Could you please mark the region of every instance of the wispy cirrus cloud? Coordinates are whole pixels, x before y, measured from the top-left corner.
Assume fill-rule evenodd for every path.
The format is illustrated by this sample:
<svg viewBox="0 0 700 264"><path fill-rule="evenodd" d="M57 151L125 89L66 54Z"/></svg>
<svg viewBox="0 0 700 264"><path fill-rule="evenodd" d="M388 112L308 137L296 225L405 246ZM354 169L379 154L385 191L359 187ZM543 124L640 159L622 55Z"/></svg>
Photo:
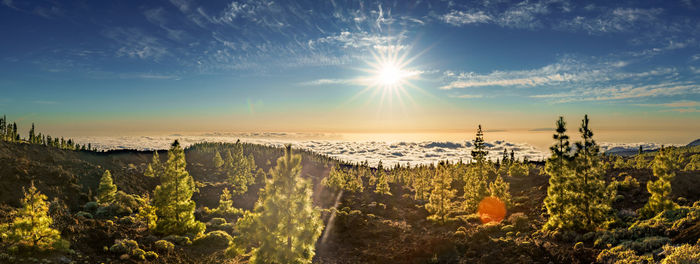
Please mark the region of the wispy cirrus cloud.
<svg viewBox="0 0 700 264"><path fill-rule="evenodd" d="M585 31L592 34L616 32L623 32L630 31L639 27L653 27L660 26L658 16L662 14L663 10L659 8L644 9L640 8L627 8L621 7L606 11L592 17L577 16L569 20L565 20L553 27L558 29L574 31L579 30Z"/></svg>
<svg viewBox="0 0 700 264"><path fill-rule="evenodd" d="M367 85L372 82L365 78L354 78L350 79L319 79L306 82L299 83L299 85L307 86L328 85Z"/></svg>
<svg viewBox="0 0 700 264"><path fill-rule="evenodd" d="M439 88L445 90L491 86L502 87L526 87L555 85L565 83L578 83L578 84L599 82L618 81L628 79L636 79L654 76L675 76L678 71L674 68L657 68L639 72L627 72L620 70L628 64L624 61L605 61L592 64L587 64L581 61L565 59L556 63L550 64L537 69L527 70L501 71L495 71L485 74L481 74L473 72L464 72L460 73L446 72L445 77L449 82Z"/></svg>
<svg viewBox="0 0 700 264"><path fill-rule="evenodd" d="M440 19L446 23L458 26L469 24L489 23L494 19L483 11L473 11L475 12L457 10L453 10L448 13L441 16L440 15Z"/></svg>
<svg viewBox="0 0 700 264"><path fill-rule="evenodd" d="M449 95L449 97L454 98L466 99L483 98L484 96L480 94L458 94L454 95Z"/></svg>
<svg viewBox="0 0 700 264"><path fill-rule="evenodd" d="M690 82L670 82L668 83L663 83L644 85L621 84L603 87L592 87L580 88L567 92L535 95L529 96L533 98L539 98L556 99L555 102L562 103L578 101L602 101L654 97L671 96L689 94L700 94L700 85Z"/></svg>
<svg viewBox="0 0 700 264"><path fill-rule="evenodd" d="M166 32L168 37L173 40L180 41L189 35L185 31L181 30L173 29L167 25L168 22L166 16L164 8L160 7L161 8L149 9L143 12L144 15L149 22L157 26Z"/></svg>
<svg viewBox="0 0 700 264"><path fill-rule="evenodd" d="M117 56L126 56L131 58L148 59L159 59L170 54L167 48L158 38L145 33L141 30L137 28L124 28L118 27L104 31L103 35L111 39L120 46L116 53Z"/></svg>

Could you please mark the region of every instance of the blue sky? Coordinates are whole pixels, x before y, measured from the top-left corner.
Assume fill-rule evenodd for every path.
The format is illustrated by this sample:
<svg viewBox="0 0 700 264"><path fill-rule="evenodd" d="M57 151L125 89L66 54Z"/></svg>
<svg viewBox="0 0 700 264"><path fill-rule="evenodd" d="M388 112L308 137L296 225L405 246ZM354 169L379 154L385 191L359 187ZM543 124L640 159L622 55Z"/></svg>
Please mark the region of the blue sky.
<svg viewBox="0 0 700 264"><path fill-rule="evenodd" d="M691 0L667 1L468 1L213 1L191 0L151 1L0 1L0 92L0 111L14 120L39 123L46 131L65 135L189 131L306 131L357 132L446 131L472 130L479 122L492 129L535 129L552 126L556 116L565 115L573 125L586 112L604 129L654 130L663 127L696 135L700 128L700 2ZM368 84L377 74L372 68L391 53L403 57L401 70L412 74L395 90Z"/></svg>

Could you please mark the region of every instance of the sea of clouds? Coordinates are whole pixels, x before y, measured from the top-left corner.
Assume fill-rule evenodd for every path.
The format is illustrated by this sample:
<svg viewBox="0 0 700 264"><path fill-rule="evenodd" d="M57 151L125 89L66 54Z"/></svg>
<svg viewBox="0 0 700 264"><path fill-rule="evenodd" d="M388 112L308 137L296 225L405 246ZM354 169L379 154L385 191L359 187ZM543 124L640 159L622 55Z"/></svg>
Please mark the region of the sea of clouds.
<svg viewBox="0 0 700 264"><path fill-rule="evenodd" d="M350 162L357 162L368 161L370 165L375 166L381 160L385 166L392 166L398 163L405 165L409 163L413 165L435 163L439 161L448 160L454 162L461 160L469 162L473 148L473 142L434 141L405 141L343 140L341 136L330 134L272 133L244 133L226 134L211 133L199 135L136 136L102 137L81 137L75 138L76 142L82 144L90 143L99 150L128 149L144 150L167 149L176 138L184 147L199 142L235 142L239 139L243 142L253 143L279 147L290 143L296 148L307 149L317 153L326 155ZM488 159L501 159L504 150L514 151L516 159L541 160L550 155L548 150L538 149L526 143L515 143L502 140L486 141L488 153ZM640 145L647 150L659 148L660 144L650 143L608 143L602 142L600 146L602 152L631 152L637 150Z"/></svg>

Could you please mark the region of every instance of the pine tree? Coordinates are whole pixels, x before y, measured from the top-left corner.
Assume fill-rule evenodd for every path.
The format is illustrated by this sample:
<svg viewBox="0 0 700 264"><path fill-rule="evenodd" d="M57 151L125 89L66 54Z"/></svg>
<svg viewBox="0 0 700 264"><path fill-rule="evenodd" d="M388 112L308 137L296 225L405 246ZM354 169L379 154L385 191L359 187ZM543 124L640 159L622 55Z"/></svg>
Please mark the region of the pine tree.
<svg viewBox="0 0 700 264"><path fill-rule="evenodd" d="M162 165L162 170L158 171L156 176L160 178L161 184L157 186L154 192L154 203L158 219L156 225L156 232L163 234L192 235L196 235L202 233L205 227L203 223L196 221L194 217L195 203L191 198L195 190L194 180L186 170L186 162L184 152L179 143L176 139L168 152L168 159L166 163Z"/></svg>
<svg viewBox="0 0 700 264"><path fill-rule="evenodd" d="M549 230L561 228L572 222L572 219L568 218L568 207L571 206L572 198L568 190L572 175L571 165L572 157L570 154L571 149L568 135L566 135L566 122L560 116L556 123L556 133L552 136L556 143L549 148L552 154L547 161L545 165L545 170L549 177L549 185L547 191L547 196L544 201L549 217L548 221L543 228Z"/></svg>
<svg viewBox="0 0 700 264"><path fill-rule="evenodd" d="M6 129L6 117L4 114L2 118L0 118L0 141L5 141Z"/></svg>
<svg viewBox="0 0 700 264"><path fill-rule="evenodd" d="M224 170L227 176L228 182L234 187L231 193L238 194L246 193L249 185L253 184L255 180L253 172L255 169L255 163L251 164L252 160L252 156L246 158L243 154L242 146L238 142L234 148L233 152L227 150L226 158L224 161Z"/></svg>
<svg viewBox="0 0 700 264"><path fill-rule="evenodd" d="M158 175L162 175L162 173L163 167L160 160L159 155L157 150L154 150L154 151L151 163L148 165L144 174L146 177L150 177L152 178L157 177L161 177Z"/></svg>
<svg viewBox="0 0 700 264"><path fill-rule="evenodd" d="M223 166L224 165L224 161L221 156L219 152L220 151L216 151L214 156L213 159L213 165L217 168L219 168Z"/></svg>
<svg viewBox="0 0 700 264"><path fill-rule="evenodd" d="M312 206L312 187L310 182L301 178L301 155L292 154L291 146L287 144L284 156L277 159L277 166L270 171L272 179L267 181L253 212L246 212L243 218L238 221L236 225L241 235L234 238L234 246L231 250L240 253L250 251L251 263L310 263L314 255L315 244L322 231L323 227L319 210Z"/></svg>
<svg viewBox="0 0 700 264"><path fill-rule="evenodd" d="M381 161L379 161L377 169L377 175L376 180L375 191L373 192L386 195L392 195L390 191L390 187L388 183L388 178L387 174L384 170Z"/></svg>
<svg viewBox="0 0 700 264"><path fill-rule="evenodd" d="M429 194L430 190L430 184L431 180L430 176L431 174L429 169L423 167L418 170L417 174L413 182L413 186L415 194L414 199L417 200L424 200L428 199Z"/></svg>
<svg viewBox="0 0 700 264"><path fill-rule="evenodd" d="M488 153L489 152L485 150L485 143L482 130L481 125L478 125L478 129L477 131L475 140L473 142L474 148L471 153L472 157L476 162L478 164L483 164Z"/></svg>
<svg viewBox="0 0 700 264"><path fill-rule="evenodd" d="M643 154L643 150L641 145L640 144L638 153L635 157L635 168L638 169L644 169L648 168L649 165L646 161Z"/></svg>
<svg viewBox="0 0 700 264"><path fill-rule="evenodd" d="M60 250L64 250L68 248L68 242L60 238L60 232L52 228L53 220L48 214L49 208L47 201L47 197L39 192L32 182L28 190L24 190L24 196L21 201L22 207L15 212L12 222L8 224L0 225L0 242L4 243L3 247L13 250L17 250L21 247L28 247L33 250L48 250L53 249Z"/></svg>
<svg viewBox="0 0 700 264"><path fill-rule="evenodd" d="M220 214L229 214L236 213L239 211L233 206L233 202L232 197L228 189L229 188L224 188L221 193L218 208L217 206L216 211Z"/></svg>
<svg viewBox="0 0 700 264"><path fill-rule="evenodd" d="M672 189L671 182L675 176L676 172L680 169L681 160L680 159L681 155L676 154L673 149L665 148L662 147L656 155L653 161L653 173L657 180L647 182L647 189L651 196L646 204L641 211L641 215L646 218L650 218L663 211L673 209L677 207L670 197Z"/></svg>
<svg viewBox="0 0 700 264"><path fill-rule="evenodd" d="M30 130L29 133L29 142L33 144L36 143L35 136L36 136L35 133L35 126L33 122Z"/></svg>
<svg viewBox="0 0 700 264"><path fill-rule="evenodd" d="M613 164L613 168L618 169L626 168L627 164L623 158L621 157L623 156L616 156L615 160Z"/></svg>
<svg viewBox="0 0 700 264"><path fill-rule="evenodd" d="M479 202L485 197L488 196L488 186L487 182L488 176L487 174L489 170L486 158L488 151L485 150L485 143L481 126L479 124L474 143L473 141L474 148L471 153L474 163L472 163L465 176L464 199L464 209L471 212L476 210Z"/></svg>
<svg viewBox="0 0 700 264"><path fill-rule="evenodd" d="M575 176L571 182L571 191L573 195L572 205L569 210L573 215L574 227L581 230L589 231L595 229L610 218L611 206L612 199L615 195L613 190L608 189L603 177L604 173L600 160L598 144L592 139L593 133L589 127L589 120L586 114L579 128L583 141L576 142L577 150L575 154Z"/></svg>
<svg viewBox="0 0 700 264"><path fill-rule="evenodd" d="M347 173L346 176L346 180L345 189L350 191L359 193L363 192L364 188L362 179L361 175L356 171L358 170L351 170L351 173Z"/></svg>
<svg viewBox="0 0 700 264"><path fill-rule="evenodd" d="M334 165L331 169L328 176L322 180L322 184L327 187L328 187L337 191L343 189L345 189L346 185L346 176L342 169L340 169L336 166Z"/></svg>
<svg viewBox="0 0 700 264"><path fill-rule="evenodd" d="M431 184L433 188L428 202L425 206L426 210L431 214L428 218L429 220L436 221L442 224L446 222L448 214L450 213L452 206L452 198L456 195L456 190L452 190L451 185L453 178L446 166L446 164L439 164L435 169L435 173Z"/></svg>
<svg viewBox="0 0 700 264"><path fill-rule="evenodd" d="M142 197L142 203L138 210L137 217L139 219L145 223L147 230L151 230L155 229L158 217L157 218L156 208L152 205L152 201L149 195L147 194Z"/></svg>
<svg viewBox="0 0 700 264"><path fill-rule="evenodd" d="M113 182L110 171L106 169L101 178L97 191L97 202L101 204L109 204L113 202L117 191L117 186Z"/></svg>
<svg viewBox="0 0 700 264"><path fill-rule="evenodd" d="M508 206L510 205L511 197L509 189L510 187L509 183L505 182L501 176L497 175L495 180L493 182L489 183L489 192L490 196L499 198L502 202Z"/></svg>

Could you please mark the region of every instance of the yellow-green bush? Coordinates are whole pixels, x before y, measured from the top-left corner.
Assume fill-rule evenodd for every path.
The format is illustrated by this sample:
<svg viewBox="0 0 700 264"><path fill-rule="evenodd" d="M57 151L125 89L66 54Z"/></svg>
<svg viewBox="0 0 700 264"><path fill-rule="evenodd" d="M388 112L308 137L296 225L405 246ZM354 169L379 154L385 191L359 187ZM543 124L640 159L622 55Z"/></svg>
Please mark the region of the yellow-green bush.
<svg viewBox="0 0 700 264"><path fill-rule="evenodd" d="M155 242L154 245L156 249L162 252L169 252L173 250L174 248L174 244L168 241L164 240L159 240Z"/></svg>
<svg viewBox="0 0 700 264"><path fill-rule="evenodd" d="M637 255L634 250L626 249L622 246L619 246L601 251L598 255L596 261L598 263L623 264L647 264L654 263L654 258L650 255Z"/></svg>
<svg viewBox="0 0 700 264"><path fill-rule="evenodd" d="M181 246L189 245L193 244L192 243L189 237L185 236L174 235L170 235L162 239L164 239L165 240Z"/></svg>
<svg viewBox="0 0 700 264"><path fill-rule="evenodd" d="M231 243L233 239L229 234L223 231L212 231L198 238L193 241L193 245L203 247L214 251L226 249Z"/></svg>
<svg viewBox="0 0 700 264"><path fill-rule="evenodd" d="M700 246L698 245L683 244L678 246L672 246L668 245L664 246L664 250L666 257L660 262L663 264L695 264L700 263Z"/></svg>

